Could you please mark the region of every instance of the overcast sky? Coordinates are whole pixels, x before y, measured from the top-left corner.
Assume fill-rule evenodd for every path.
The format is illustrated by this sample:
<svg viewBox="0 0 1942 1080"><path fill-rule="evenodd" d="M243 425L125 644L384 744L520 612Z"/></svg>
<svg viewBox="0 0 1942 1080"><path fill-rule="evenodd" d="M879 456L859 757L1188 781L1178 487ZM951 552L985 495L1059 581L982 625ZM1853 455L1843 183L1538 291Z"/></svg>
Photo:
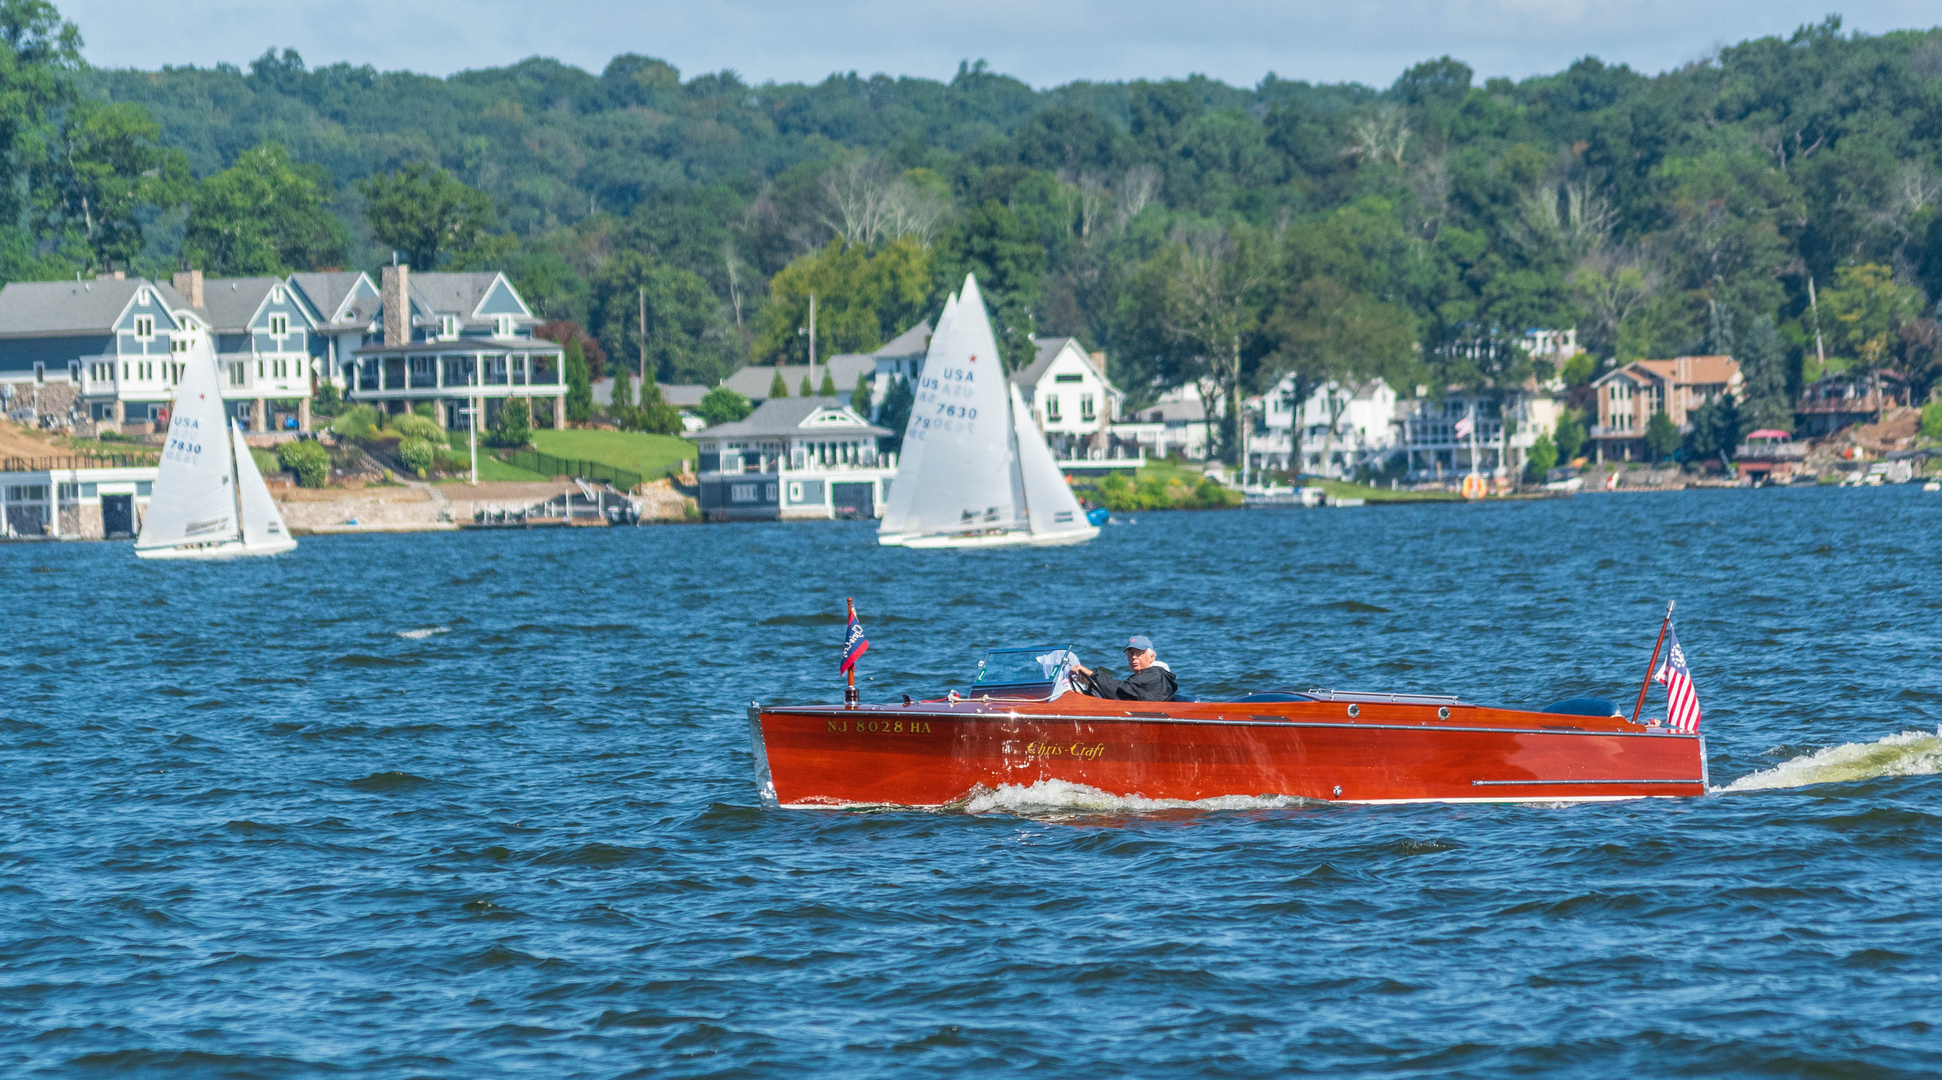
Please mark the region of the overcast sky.
<svg viewBox="0 0 1942 1080"><path fill-rule="evenodd" d="M1253 85L1270 70L1285 78L1387 85L1413 62L1447 53L1471 64L1483 76L1549 74L1587 53L1650 73L1680 65L1745 38L1785 33L1826 16L1827 0L1336 0L1327 3L1238 0L1217 4L1156 0L726 0L538 0L199 0L181 5L139 0L55 0L84 33L87 60L98 66L154 69L166 65L246 64L270 46L293 47L313 66L341 61L438 74L506 64L539 54L599 72L615 53L636 52L672 61L685 77L731 68L748 81L816 81L835 71L950 78L960 60L984 58L994 68L1042 88L1073 81L1209 75L1237 85ZM1936 25L1942 11L1934 1L1878 0L1846 6L1845 26L1871 33Z"/></svg>

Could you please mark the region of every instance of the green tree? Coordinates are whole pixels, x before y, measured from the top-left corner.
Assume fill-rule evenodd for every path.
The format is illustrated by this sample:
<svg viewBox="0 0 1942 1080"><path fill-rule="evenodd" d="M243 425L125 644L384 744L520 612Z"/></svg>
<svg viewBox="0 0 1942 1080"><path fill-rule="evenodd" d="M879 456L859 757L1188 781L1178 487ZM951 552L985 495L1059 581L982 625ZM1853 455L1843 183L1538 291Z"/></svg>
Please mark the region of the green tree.
<svg viewBox="0 0 1942 1080"><path fill-rule="evenodd" d="M403 464L420 478L425 478L436 461L439 453L438 444L428 439L413 437L400 439L397 448L397 456Z"/></svg>
<svg viewBox="0 0 1942 1080"><path fill-rule="evenodd" d="M1689 415L1690 429L1684 437L1682 448L1689 462L1717 456L1723 464L1730 458L1745 432L1743 416L1733 396L1728 394L1717 400L1706 402Z"/></svg>
<svg viewBox="0 0 1942 1080"><path fill-rule="evenodd" d="M838 391L830 370L826 364L823 369L823 379L817 392L820 397L837 397Z"/></svg>
<svg viewBox="0 0 1942 1080"><path fill-rule="evenodd" d="M1534 441L1526 460L1527 476L1534 481L1543 481L1548 471L1556 465L1559 458L1559 450L1549 433L1540 433Z"/></svg>
<svg viewBox="0 0 1942 1080"><path fill-rule="evenodd" d="M80 30L62 18L55 5L45 0L0 0L0 221L10 226L21 219L31 170L47 151L40 143L45 124L53 111L75 99L74 75L84 68Z"/></svg>
<svg viewBox="0 0 1942 1080"><path fill-rule="evenodd" d="M496 418L491 426L487 441L491 446L509 448L526 447L531 442L532 416L529 401L522 397L509 397L503 402Z"/></svg>
<svg viewBox="0 0 1942 1080"><path fill-rule="evenodd" d="M1752 428L1776 429L1791 432L1794 425L1793 403L1789 388L1789 356L1781 339L1773 315L1762 315L1752 320L1736 351L1744 379L1745 400L1741 411Z"/></svg>
<svg viewBox="0 0 1942 1080"><path fill-rule="evenodd" d="M50 141L49 156L35 167L32 178L39 234L77 250L77 260L87 270L115 265L126 269L141 252L145 242L143 219L159 208L167 208L183 200L190 187L186 158L178 151L160 146L161 130L146 108L138 104L81 100L72 105Z"/></svg>
<svg viewBox="0 0 1942 1080"><path fill-rule="evenodd" d="M871 416L873 392L872 381L872 373L867 369L859 372L857 384L853 390L850 400L851 408L867 419ZM832 379L831 397L835 392Z"/></svg>
<svg viewBox="0 0 1942 1080"><path fill-rule="evenodd" d="M1305 402L1332 379L1351 385L1379 375L1394 385L1407 386L1416 338L1408 311L1399 306L1348 290L1332 278L1320 276L1305 280L1285 297L1270 315L1263 335L1271 350L1262 361L1257 383L1265 388L1279 382L1285 374L1294 376L1291 403ZM1330 417L1330 437L1339 417Z"/></svg>
<svg viewBox="0 0 1942 1080"><path fill-rule="evenodd" d="M807 330L810 295L816 296L816 353L820 359L843 352L869 352L918 321L923 315L931 286L932 252L913 238L905 237L870 248L833 241L820 251L794 260L771 279L768 298L755 322L755 338L752 351L757 361L806 363L808 347Z"/></svg>
<svg viewBox="0 0 1942 1080"><path fill-rule="evenodd" d="M655 434L677 435L685 431L680 410L667 402L658 384L651 381L643 385L640 408L635 410L633 428Z"/></svg>
<svg viewBox="0 0 1942 1080"><path fill-rule="evenodd" d="M634 396L630 373L626 365L617 365L614 370L609 409L610 414L617 414L615 410L626 410L634 407Z"/></svg>
<svg viewBox="0 0 1942 1080"><path fill-rule="evenodd" d="M815 396L808 376L805 372L798 389L798 396L803 398Z"/></svg>
<svg viewBox="0 0 1942 1080"><path fill-rule="evenodd" d="M1038 303L1049 256L1045 244L1014 208L992 199L972 208L940 238L933 266L933 301L960 290L967 274L975 276L993 323L1002 358L1007 370L1018 370L1036 359L1034 309Z"/></svg>
<svg viewBox="0 0 1942 1080"><path fill-rule="evenodd" d="M769 388L769 397L774 398L788 398L788 389L782 374L781 367L777 366Z"/></svg>
<svg viewBox="0 0 1942 1080"><path fill-rule="evenodd" d="M594 275L592 328L615 365L638 366L642 352L642 310L645 306L647 376L663 383L716 383L739 367L743 357L742 341L724 316L723 305L699 275L664 263L642 252L630 251L612 258Z"/></svg>
<svg viewBox="0 0 1942 1080"><path fill-rule="evenodd" d="M1560 460L1568 463L1576 459L1586 442L1587 433L1583 424L1575 411L1567 409L1558 417L1552 436Z"/></svg>
<svg viewBox="0 0 1942 1080"><path fill-rule="evenodd" d="M1168 258L1170 265L1165 314L1170 331L1192 350L1198 361L1197 376L1215 390L1210 400L1225 403L1222 437L1223 456L1238 464L1241 447L1238 428L1250 342L1260 323L1273 266L1261 238L1247 230L1204 234L1173 245Z"/></svg>
<svg viewBox="0 0 1942 1080"><path fill-rule="evenodd" d="M448 265L457 269L483 268L511 250L516 241L493 233L499 215L490 196L459 181L441 168L419 160L393 172L358 180L353 186L365 200L364 215L377 241L403 254L414 270L429 271Z"/></svg>
<svg viewBox="0 0 1942 1080"><path fill-rule="evenodd" d="M898 377L892 381L879 410L877 421L878 425L891 431L891 435L879 439L879 450L890 454L900 452L906 428L914 406L914 393L907 378Z"/></svg>
<svg viewBox="0 0 1942 1080"><path fill-rule="evenodd" d="M1903 326L1920 319L1923 298L1920 290L1894 282L1890 268L1878 264L1844 265L1836 271L1836 285L1820 295L1821 306L1832 318L1833 345L1862 373L1874 377L1893 360L1892 350Z"/></svg>
<svg viewBox="0 0 1942 1080"><path fill-rule="evenodd" d="M241 154L233 166L204 180L192 197L183 242L183 255L214 275L277 275L343 264L346 244L342 226L325 206L326 185L317 169L294 165L282 144L267 142Z"/></svg>
<svg viewBox="0 0 1942 1080"><path fill-rule="evenodd" d="M567 385L565 402L568 419L573 422L584 423L591 419L593 408L591 378L584 350L579 339L569 341L565 348L564 363Z"/></svg>
<svg viewBox="0 0 1942 1080"><path fill-rule="evenodd" d="M1925 403L1920 412L1920 433L1927 438L1942 439L1942 400Z"/></svg>
<svg viewBox="0 0 1942 1080"><path fill-rule="evenodd" d="M726 386L717 386L709 391L701 400L698 411L711 426L738 421L747 417L754 409L747 397Z"/></svg>
<svg viewBox="0 0 1942 1080"><path fill-rule="evenodd" d="M1652 455L1655 462L1663 460L1679 449L1681 442L1681 432L1664 411L1653 414L1648 423L1644 439L1647 449Z"/></svg>

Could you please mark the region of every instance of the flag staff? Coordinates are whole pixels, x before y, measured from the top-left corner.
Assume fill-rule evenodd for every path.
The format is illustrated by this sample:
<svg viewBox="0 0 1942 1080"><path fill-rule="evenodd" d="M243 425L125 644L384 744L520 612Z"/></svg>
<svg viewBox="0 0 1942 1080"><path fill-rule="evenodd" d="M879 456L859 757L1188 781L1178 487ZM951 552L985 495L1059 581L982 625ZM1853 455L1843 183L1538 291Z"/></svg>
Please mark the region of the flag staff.
<svg viewBox="0 0 1942 1080"><path fill-rule="evenodd" d="M855 664L860 655L859 651L846 658L845 668L847 683L844 694L845 708L856 708L860 702L856 685ZM847 609L847 621L853 632L857 626L857 622L853 598L846 598Z"/></svg>
<svg viewBox="0 0 1942 1080"><path fill-rule="evenodd" d="M1639 715L1642 709L1653 673L1677 600L1669 601L1667 610L1642 683L1631 719L1632 723L1637 723Z"/></svg>

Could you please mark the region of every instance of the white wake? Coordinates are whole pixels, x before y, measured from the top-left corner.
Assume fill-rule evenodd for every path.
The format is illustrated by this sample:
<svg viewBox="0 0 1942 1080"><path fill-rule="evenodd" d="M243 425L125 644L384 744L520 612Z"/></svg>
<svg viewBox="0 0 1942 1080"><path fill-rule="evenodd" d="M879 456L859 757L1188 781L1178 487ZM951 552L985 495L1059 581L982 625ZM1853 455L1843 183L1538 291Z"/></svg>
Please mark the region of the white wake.
<svg viewBox="0 0 1942 1080"><path fill-rule="evenodd" d="M1902 732L1871 743L1844 744L1795 758L1770 769L1756 772L1713 790L1724 793L1774 789L1892 776L1915 776L1942 773L1942 726L1934 733L1915 731Z"/></svg>
<svg viewBox="0 0 1942 1080"><path fill-rule="evenodd" d="M445 626L435 626L395 632L399 637L414 640L421 640L436 635L450 632L450 628Z"/></svg>
<svg viewBox="0 0 1942 1080"><path fill-rule="evenodd" d="M1138 813L1168 810L1240 810L1289 809L1318 804L1310 800L1292 796L1224 796L1200 800L1154 799L1137 796L1117 796L1086 785L1057 780L1042 780L1029 785L1006 785L974 792L966 802L955 808L968 813L1040 814L1045 813Z"/></svg>

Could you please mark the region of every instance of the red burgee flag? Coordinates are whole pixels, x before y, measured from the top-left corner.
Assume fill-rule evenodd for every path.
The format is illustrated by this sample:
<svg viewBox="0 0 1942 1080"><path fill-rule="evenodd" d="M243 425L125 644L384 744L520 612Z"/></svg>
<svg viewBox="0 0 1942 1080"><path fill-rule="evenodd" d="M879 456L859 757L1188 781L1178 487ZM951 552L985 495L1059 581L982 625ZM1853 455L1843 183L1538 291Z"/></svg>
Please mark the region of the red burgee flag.
<svg viewBox="0 0 1942 1080"><path fill-rule="evenodd" d="M1701 710L1685 656L1676 636L1676 631L1668 628L1669 650L1665 661L1654 675L1654 681L1666 685L1668 697L1668 725L1677 731L1688 734L1697 733L1701 720Z"/></svg>
<svg viewBox="0 0 1942 1080"><path fill-rule="evenodd" d="M844 655L838 671L848 673L863 653L867 651L869 644L855 612L853 600L848 602L848 619L843 651Z"/></svg>

